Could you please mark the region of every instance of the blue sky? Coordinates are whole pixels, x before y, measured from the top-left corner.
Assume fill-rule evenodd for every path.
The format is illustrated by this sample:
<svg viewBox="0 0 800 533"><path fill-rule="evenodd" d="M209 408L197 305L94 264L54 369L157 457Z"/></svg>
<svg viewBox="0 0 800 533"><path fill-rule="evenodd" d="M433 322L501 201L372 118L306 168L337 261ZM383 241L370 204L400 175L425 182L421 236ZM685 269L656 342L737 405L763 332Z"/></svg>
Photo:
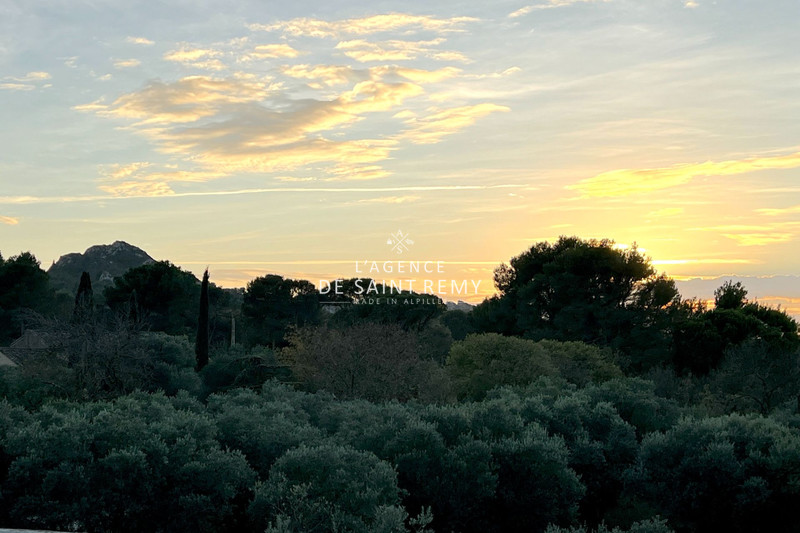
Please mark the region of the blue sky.
<svg viewBox="0 0 800 533"><path fill-rule="evenodd" d="M47 265L59 255L122 239L198 273L208 265L216 282L233 287L267 271L313 280L354 275L354 261L391 259L385 238L400 229L415 240L403 259L446 261L449 279L483 279L483 296L491 291L491 268L537 242L564 234L638 244L660 269L680 279L740 275L756 297L800 312L798 241L800 234L800 41L796 29L800 5L795 1L549 0L534 2L293 2L25 2L1 0L0 15L0 165L0 251L6 256L30 249Z"/></svg>

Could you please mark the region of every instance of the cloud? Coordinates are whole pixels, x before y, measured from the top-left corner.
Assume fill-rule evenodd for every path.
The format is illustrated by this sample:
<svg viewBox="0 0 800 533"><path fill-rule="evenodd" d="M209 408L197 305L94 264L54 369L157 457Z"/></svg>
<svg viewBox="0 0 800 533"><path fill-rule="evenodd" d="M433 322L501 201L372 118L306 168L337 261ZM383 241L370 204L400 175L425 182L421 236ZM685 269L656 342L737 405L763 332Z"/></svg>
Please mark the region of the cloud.
<svg viewBox="0 0 800 533"><path fill-rule="evenodd" d="M341 41L335 46L336 50L342 50L345 55L360 62L385 61L402 61L413 60L420 56L429 57L433 59L448 61L464 61L468 59L457 51L452 53L437 51L434 47L444 42L443 37L426 41L393 40L378 42L371 42L361 39Z"/></svg>
<svg viewBox="0 0 800 533"><path fill-rule="evenodd" d="M676 207L670 207L668 208L664 208L657 210L649 212L647 216L656 217L666 217L679 215L685 212L684 208Z"/></svg>
<svg viewBox="0 0 800 533"><path fill-rule="evenodd" d="M231 79L217 79L204 76L194 76L183 78L173 83L151 82L142 90L121 96L110 105L105 105L100 101L73 107L79 111L95 111L109 116L139 120L138 125L183 123L194 122L204 117L209 117L216 114L227 105L258 101L266 97L270 91L270 87L262 83Z"/></svg>
<svg viewBox="0 0 800 533"><path fill-rule="evenodd" d="M651 263L656 266L669 265L729 265L752 264L757 264L758 261L747 259L740 259L703 258L699 259L668 259L652 260Z"/></svg>
<svg viewBox="0 0 800 533"><path fill-rule="evenodd" d="M794 236L792 233L783 233L774 232L770 233L722 233L723 236L736 241L739 244L743 246L762 246L787 242L793 240Z"/></svg>
<svg viewBox="0 0 800 533"><path fill-rule="evenodd" d="M114 67L118 69L129 68L135 67L140 65L141 61L137 59L127 59L123 60L118 60L114 61Z"/></svg>
<svg viewBox="0 0 800 533"><path fill-rule="evenodd" d="M342 65L320 65L312 66L305 64L299 65L281 67L282 73L290 77L295 78L312 80L313 86L317 88L324 86L328 87L346 84L355 78L357 74L351 67Z"/></svg>
<svg viewBox="0 0 800 533"><path fill-rule="evenodd" d="M405 196L391 196L381 197L366 199L359 200L358 203L397 204L412 202L419 200L422 197L413 195L407 195Z"/></svg>
<svg viewBox="0 0 800 533"><path fill-rule="evenodd" d="M332 177L326 178L322 181L330 182L341 181L363 181L383 178L389 175L390 173L378 165L355 165L339 164L330 171Z"/></svg>
<svg viewBox="0 0 800 533"><path fill-rule="evenodd" d="M748 159L673 165L673 167L646 169L621 169L602 173L566 187L567 189L576 190L585 197L612 197L646 193L687 184L695 178L703 176L718 176L733 175L762 170L795 168L800 166L800 152L787 155L749 158Z"/></svg>
<svg viewBox="0 0 800 533"><path fill-rule="evenodd" d="M203 166L206 171L219 173L288 171L310 165L331 164L325 171L331 174L331 179L366 180L387 176L387 172L373 165L388 158L397 141L390 139L331 140L320 136L325 132L334 131L360 120L364 115L393 110L409 98L422 94L423 90L419 85L406 81L389 83L374 79L362 81L332 100L311 100L293 101L274 110L263 103L271 93L269 86L263 83L231 79L221 80L198 76L181 79L174 83L152 82L142 90L122 96L109 106L100 102L79 106L79 110L94 111L103 115L137 120L133 127L159 143L161 151L183 157ZM424 77L423 72L402 71L405 76ZM450 74L444 72L431 76L439 78Z"/></svg>
<svg viewBox="0 0 800 533"><path fill-rule="evenodd" d="M34 71L26 74L26 75L19 77L10 77L5 79L10 79L14 81L25 82L29 82L45 80L51 79L53 77L48 72L38 71Z"/></svg>
<svg viewBox="0 0 800 533"><path fill-rule="evenodd" d="M0 90L28 91L36 89L35 85L16 83L0 83Z"/></svg>
<svg viewBox="0 0 800 533"><path fill-rule="evenodd" d="M135 44L149 46L153 45L155 43L151 40L143 37L136 37L128 36L125 41L132 44Z"/></svg>
<svg viewBox="0 0 800 533"><path fill-rule="evenodd" d="M800 205L790 207L786 208L765 208L757 209L756 212L763 215L770 216L778 216L792 214L796 214L800 213Z"/></svg>
<svg viewBox="0 0 800 533"><path fill-rule="evenodd" d="M445 110L441 107L419 112L431 103L425 87L460 77L466 79L460 69L450 65L429 69L389 64L353 66L342 55L367 61L391 58L395 62L414 57L467 59L459 53L439 50L445 38L436 36L425 40L387 40L370 43L360 37L388 29L407 35L421 29L443 33L459 30L470 18L443 19L392 14L388 15L321 23L326 32L355 39L339 39L337 47L327 46L328 54L345 63L284 65L275 65L268 76L246 64L251 60L301 57L302 53L287 43L252 45L249 37L211 45L181 43L162 55L164 61L199 68L209 67L210 62L237 64L237 71L186 76L176 80L151 80L138 90L72 107L76 110L127 122L123 127L145 137L178 168L186 168L187 175L160 173L143 163L128 163L102 169L99 187L110 194L125 197L182 194L176 184L196 178L215 179L238 173L311 175L317 182L349 182L378 180L391 175L383 163L397 150L411 143L434 143L473 124L479 117L509 108L484 102ZM395 131L375 127L375 116ZM290 34L294 25L281 23ZM471 99L461 98L460 103L469 103Z"/></svg>
<svg viewBox="0 0 800 533"><path fill-rule="evenodd" d="M455 133L473 124L479 118L495 112L508 112L511 108L489 103L483 103L475 105L452 108L437 111L423 118L410 118L405 121L411 127L400 135L416 144L431 144L440 142L442 137Z"/></svg>
<svg viewBox="0 0 800 533"><path fill-rule="evenodd" d="M501 184L499 185L454 185L420 186L376 187L279 187L195 192L184 192L155 196L176 198L193 197L232 196L262 194L302 193L310 194L327 193L374 193L409 192L435 192L468 191L502 189L523 189L518 184ZM0 196L0 205L23 205L98 202L110 200L121 200L135 198L149 198L154 196L127 196L88 195L84 196L67 196L47 197L25 196Z"/></svg>
<svg viewBox="0 0 800 533"><path fill-rule="evenodd" d="M549 0L544 3L538 4L530 6L532 10L546 9L564 7L570 6L575 4L588 3L594 3L607 2L611 0Z"/></svg>
<svg viewBox="0 0 800 533"><path fill-rule="evenodd" d="M297 50L286 44L267 44L265 45L257 45L253 50L242 57L242 60L248 61L255 59L278 58L293 58L298 57L301 53Z"/></svg>
<svg viewBox="0 0 800 533"><path fill-rule="evenodd" d="M170 61L177 62L187 66L204 70L220 71L228 68L217 58L223 54L218 50L203 48L193 48L184 46L179 49L170 51L163 55L165 60Z"/></svg>
<svg viewBox="0 0 800 533"><path fill-rule="evenodd" d="M527 14L534 10L534 6L525 6L513 12L508 15L509 18L516 18Z"/></svg>
<svg viewBox="0 0 800 533"><path fill-rule="evenodd" d="M221 177L220 173L197 171L174 170L146 173L141 170L151 167L151 163L138 162L127 165L113 165L105 170L106 177L101 180L100 189L116 197L144 197L168 195L175 194L170 184L177 182L204 182Z"/></svg>
<svg viewBox="0 0 800 533"><path fill-rule="evenodd" d="M37 83L51 79L53 77L48 72L38 71L33 71L21 76L6 76L0 79L0 90L27 91L33 90L40 87L49 87L49 84L41 85Z"/></svg>
<svg viewBox="0 0 800 533"><path fill-rule="evenodd" d="M693 0L687 0L684 2L684 6L688 8L695 8L699 6L699 4Z"/></svg>
<svg viewBox="0 0 800 533"><path fill-rule="evenodd" d="M16 225L19 223L19 219L14 217L0 215L0 224L12 225Z"/></svg>
<svg viewBox="0 0 800 533"><path fill-rule="evenodd" d="M135 162L126 165L120 164L113 164L101 169L100 171L111 179L118 180L126 178L136 173L142 169L149 167L152 163L144 162Z"/></svg>
<svg viewBox="0 0 800 533"><path fill-rule="evenodd" d="M135 197L139 198L144 197L168 196L176 194L167 183L158 182L127 181L119 183L99 186L99 188L115 197Z"/></svg>
<svg viewBox="0 0 800 533"><path fill-rule="evenodd" d="M471 17L456 17L445 19L441 19L425 15L414 15L399 13L391 13L361 18L357 18L334 21L328 21L310 18L297 18L268 25L253 24L248 27L254 31L278 31L295 36L307 36L321 38L337 38L343 35L366 35L383 32L403 30L410 32L425 30L442 33L463 31L463 27L465 23L479 20Z"/></svg>

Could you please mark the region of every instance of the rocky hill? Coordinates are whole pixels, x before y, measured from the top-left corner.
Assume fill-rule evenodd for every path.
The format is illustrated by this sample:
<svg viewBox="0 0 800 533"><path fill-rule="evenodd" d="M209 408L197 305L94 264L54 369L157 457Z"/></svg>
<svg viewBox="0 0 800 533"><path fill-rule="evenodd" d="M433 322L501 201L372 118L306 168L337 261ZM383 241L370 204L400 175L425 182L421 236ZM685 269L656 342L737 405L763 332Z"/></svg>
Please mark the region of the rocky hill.
<svg viewBox="0 0 800 533"><path fill-rule="evenodd" d="M102 289L112 284L114 278L123 274L128 270L155 261L146 252L139 248L122 241L117 241L109 245L98 245L90 247L83 253L71 253L60 257L48 270L52 286L72 292L76 291L82 272L87 271L90 275L95 294L102 293Z"/></svg>

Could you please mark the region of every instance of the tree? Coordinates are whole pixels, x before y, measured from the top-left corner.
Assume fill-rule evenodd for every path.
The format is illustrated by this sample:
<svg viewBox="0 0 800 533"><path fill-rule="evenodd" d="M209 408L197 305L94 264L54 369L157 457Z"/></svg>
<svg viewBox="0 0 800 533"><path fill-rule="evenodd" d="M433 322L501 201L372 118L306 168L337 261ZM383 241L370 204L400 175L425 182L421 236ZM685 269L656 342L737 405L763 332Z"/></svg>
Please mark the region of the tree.
<svg viewBox="0 0 800 533"><path fill-rule="evenodd" d="M752 339L757 339L766 343L771 351L790 352L800 348L800 340L797 322L783 311L758 304L746 302L745 297L747 292L740 283L733 284L729 281L715 291L717 306L710 311L701 306L690 310L676 320L673 329L674 350L673 357L674 367L680 372L690 372L695 375L706 375L721 364L726 350Z"/></svg>
<svg viewBox="0 0 800 533"><path fill-rule="evenodd" d="M49 285L47 273L40 268L40 264L34 255L29 252L25 252L0 262L0 344L6 344L19 336L26 312L32 311L50 315L53 300L53 293Z"/></svg>
<svg viewBox="0 0 800 533"><path fill-rule="evenodd" d="M92 288L91 279L89 273L84 271L81 275L78 290L76 294L73 315L75 321L81 322L91 318L93 314L94 306L93 292Z"/></svg>
<svg viewBox="0 0 800 533"><path fill-rule="evenodd" d="M465 340L456 342L452 346L447 361L447 369L452 379L455 392L459 398L482 399L491 388L502 385L526 385L542 376L553 376L557 374L557 370L550 356L542 346L535 342L528 340L502 336L498 334L489 333L468 335Z"/></svg>
<svg viewBox="0 0 800 533"><path fill-rule="evenodd" d="M649 299L660 302L666 296L652 291L666 287L648 282L656 279L655 270L635 246L625 249L617 247L609 240L582 240L578 238L561 236L556 243L541 242L495 270L495 284L500 293L496 298L485 301L474 312L476 321L483 330L523 336L537 340L546 338L587 342L595 344L610 345L627 335L634 323L644 328L653 327L642 317L644 306L635 304L649 301L643 294L650 291Z"/></svg>
<svg viewBox="0 0 800 533"><path fill-rule="evenodd" d="M800 392L800 350L783 350L771 346L765 341L758 339L751 339L739 345L729 348L719 368L711 373L710 389L716 394L712 400L721 403L725 412L749 412L754 411L766 415L779 405L785 402L797 399Z"/></svg>
<svg viewBox="0 0 800 533"><path fill-rule="evenodd" d="M177 335L188 335L194 332L197 322L196 303L199 299L200 283L194 275L181 269L168 261L158 261L128 270L123 276L116 278L113 285L106 288L104 294L108 305L117 313L130 314L134 308L140 320L145 322L151 329Z"/></svg>
<svg viewBox="0 0 800 533"><path fill-rule="evenodd" d="M632 472L631 483L640 483L640 491L659 514L663 514L678 531L771 532L797 531L795 504L800 496L800 436L796 429L784 426L769 418L734 414L722 417L700 419L684 418L666 432L649 434L642 442L640 453L640 467Z"/></svg>
<svg viewBox="0 0 800 533"><path fill-rule="evenodd" d="M740 281L734 284L730 279L720 287L714 291L715 299L715 308L720 309L740 309L745 305L746 301L747 291Z"/></svg>
<svg viewBox="0 0 800 533"><path fill-rule="evenodd" d="M242 314L245 324L245 343L250 346L259 345L275 347L285 345L284 339L289 327L300 327L316 324L319 318L319 296L313 284L305 280L284 279L282 276L270 274L250 281L247 286L242 300Z"/></svg>
<svg viewBox="0 0 800 533"><path fill-rule="evenodd" d="M379 460L374 454L328 443L313 447L304 445L289 451L277 460L270 472L269 479L256 487L254 500L249 509L249 515L260 531L303 532L316 531L323 532L346 531L356 533L401 533L407 531L404 524L407 514L400 504L396 473L389 463Z"/></svg>
<svg viewBox="0 0 800 533"><path fill-rule="evenodd" d="M423 294L405 290L400 291L367 278L340 280L340 294L334 294L329 300L354 305L343 305L331 318L329 322L336 326L349 326L366 321L383 324L397 324L407 331L420 331L427 327L429 323L444 313L447 309L443 301L435 295Z"/></svg>
<svg viewBox="0 0 800 533"><path fill-rule="evenodd" d="M416 336L396 325L361 323L347 328L335 329L319 327L299 329L288 337L289 347L283 350L281 357L292 369L294 376L311 390L322 389L335 394L339 398L363 398L375 401L392 399L407 400L412 398L439 399L447 396L447 380L441 368L433 362L421 360Z"/></svg>
<svg viewBox="0 0 800 533"><path fill-rule="evenodd" d="M204 273L201 286L198 325L195 345L196 361L197 361L196 368L199 372L208 364L209 358L209 301L208 297L209 279L208 268Z"/></svg>

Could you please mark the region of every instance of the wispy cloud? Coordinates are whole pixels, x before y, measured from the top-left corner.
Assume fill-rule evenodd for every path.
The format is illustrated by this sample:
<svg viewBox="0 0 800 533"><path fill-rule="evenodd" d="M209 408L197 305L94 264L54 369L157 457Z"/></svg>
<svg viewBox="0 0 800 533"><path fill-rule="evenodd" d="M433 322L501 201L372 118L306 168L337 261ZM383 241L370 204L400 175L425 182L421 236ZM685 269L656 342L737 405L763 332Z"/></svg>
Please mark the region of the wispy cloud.
<svg viewBox="0 0 800 533"><path fill-rule="evenodd" d="M0 224L11 225L16 225L19 223L19 219L14 217L0 215Z"/></svg>
<svg viewBox="0 0 800 533"><path fill-rule="evenodd" d="M149 46L153 45L155 43L151 40L143 37L138 37L128 36L125 41L132 44L135 44Z"/></svg>
<svg viewBox="0 0 800 533"><path fill-rule="evenodd" d="M794 239L794 233L774 233L723 233L724 236L735 241L742 246L763 246L788 242Z"/></svg>
<svg viewBox="0 0 800 533"><path fill-rule="evenodd" d="M695 178L703 176L726 176L762 170L795 168L800 166L800 152L784 155L760 157L715 162L711 161L700 163L680 164L663 168L641 169L621 169L602 173L569 186L566 188L577 191L586 197L604 197L623 196L646 193L687 184Z"/></svg>
<svg viewBox="0 0 800 533"><path fill-rule="evenodd" d="M141 61L137 59L122 59L114 61L114 67L118 69L129 68L135 67L140 65Z"/></svg>
<svg viewBox="0 0 800 533"><path fill-rule="evenodd" d="M675 265L729 265L756 264L760 262L750 259L734 259L712 258L702 258L698 259L662 259L652 260L651 263L656 266Z"/></svg>
<svg viewBox="0 0 800 533"><path fill-rule="evenodd" d="M241 60L249 61L256 59L281 58L295 58L302 54L301 52L286 44L267 44L263 45L257 45L249 52L242 56Z"/></svg>
<svg viewBox="0 0 800 533"><path fill-rule="evenodd" d="M44 87L48 87L51 85L42 83L52 78L50 73L42 71L33 71L21 76L6 76L0 79L0 90L24 91L28 91Z"/></svg>
<svg viewBox="0 0 800 533"><path fill-rule="evenodd" d="M472 17L456 17L443 19L430 16L399 13L391 13L367 17L347 19L335 21L328 21L310 18L298 18L267 25L253 24L248 27L254 31L280 31L290 35L323 38L336 38L343 35L366 35L384 32L403 30L410 32L426 30L442 33L458 31L463 31L464 24L478 20Z"/></svg>
<svg viewBox="0 0 800 533"><path fill-rule="evenodd" d="M667 217L679 215L684 213L685 209L680 207L668 207L649 212L647 216L656 217Z"/></svg>
<svg viewBox="0 0 800 533"><path fill-rule="evenodd" d="M404 196L391 196L372 198L359 200L358 203L383 204L399 204L417 201L422 198L420 196L410 195L406 195Z"/></svg>
<svg viewBox="0 0 800 533"><path fill-rule="evenodd" d="M24 91L28 91L36 89L35 85L28 84L14 83L0 83L0 90Z"/></svg>
<svg viewBox="0 0 800 533"><path fill-rule="evenodd" d="M440 142L443 137L458 132L475 123L477 119L495 112L508 112L511 108L494 104L485 103L469 106L465 106L435 111L429 115L420 118L414 117L408 118L406 122L410 127L401 136L416 144L431 144Z"/></svg>
<svg viewBox="0 0 800 533"><path fill-rule="evenodd" d="M534 6L526 6L517 10L510 13L509 13L508 17L511 18L515 18L526 15L534 10Z"/></svg>
<svg viewBox="0 0 800 533"><path fill-rule="evenodd" d="M36 196L0 196L0 205L23 205L72 203L118 201L140 198L171 198L194 197L231 196L262 194L286 194L290 193L317 194L322 193L326 194L373 193L424 192L447 192L489 190L498 189L523 189L518 184L501 184L492 186L472 185L411 186L389 187L280 187L198 192L186 192L153 196L149 194L112 196L102 195L42 197Z"/></svg>
<svg viewBox="0 0 800 533"><path fill-rule="evenodd" d="M437 46L446 41L442 37L425 41L392 40L377 42L372 42L361 39L342 41L336 45L336 50L341 50L346 56L361 62L390 61L406 61L415 59L421 56L428 57L436 60L468 62L468 58L459 52L437 50Z"/></svg>
<svg viewBox="0 0 800 533"><path fill-rule="evenodd" d="M765 208L757 209L756 212L763 215L770 216L778 216L794 214L800 214L800 205L784 208Z"/></svg>
<svg viewBox="0 0 800 533"><path fill-rule="evenodd" d="M307 79L312 86L316 88L328 87L345 84L355 79L358 75L351 67L343 65L318 65L312 66L304 64L290 66L286 65L281 68L283 74L293 78Z"/></svg>
<svg viewBox="0 0 800 533"><path fill-rule="evenodd" d="M225 70L226 66L218 59L223 53L218 50L207 48L195 48L185 45L178 49L170 51L163 55L165 60L181 63L186 66L204 70L218 71Z"/></svg>

